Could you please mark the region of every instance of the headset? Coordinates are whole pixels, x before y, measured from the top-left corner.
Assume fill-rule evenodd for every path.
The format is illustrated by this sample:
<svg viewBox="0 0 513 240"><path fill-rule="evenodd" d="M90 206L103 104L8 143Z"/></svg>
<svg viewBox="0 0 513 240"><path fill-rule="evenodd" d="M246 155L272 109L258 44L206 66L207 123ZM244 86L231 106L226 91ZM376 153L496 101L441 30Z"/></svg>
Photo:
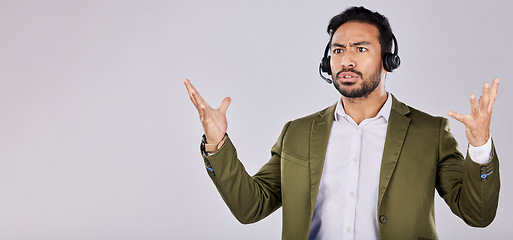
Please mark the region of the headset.
<svg viewBox="0 0 513 240"><path fill-rule="evenodd" d="M398 45L396 37L392 33L392 38L394 46L394 53L386 52L383 56L383 66L386 71L391 72L395 69L399 67L401 62L400 58L398 55ZM323 57L319 66L319 72L320 76L330 84L332 83L332 80L322 75L322 73L327 73L328 75L332 75L331 67L330 62L332 57L329 55L330 43L328 43L325 49Z"/></svg>

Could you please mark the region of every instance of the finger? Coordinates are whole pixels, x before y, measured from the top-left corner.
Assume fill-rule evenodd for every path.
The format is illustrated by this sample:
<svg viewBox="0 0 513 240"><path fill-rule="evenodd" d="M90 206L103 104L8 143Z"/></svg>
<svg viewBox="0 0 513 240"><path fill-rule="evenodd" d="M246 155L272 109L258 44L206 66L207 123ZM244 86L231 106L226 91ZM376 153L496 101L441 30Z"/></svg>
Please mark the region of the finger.
<svg viewBox="0 0 513 240"><path fill-rule="evenodd" d="M201 96L187 78L184 82L188 90L191 100L195 106L198 112L199 117L202 122L206 121L210 115L212 109L209 104L205 102Z"/></svg>
<svg viewBox="0 0 513 240"><path fill-rule="evenodd" d="M488 108L488 112L491 112L498 93L499 79L496 78L492 83L492 85L490 91L490 102Z"/></svg>
<svg viewBox="0 0 513 240"><path fill-rule="evenodd" d="M474 94L470 94L469 98L471 111L471 114L475 114L478 113L478 109L479 107L476 99Z"/></svg>
<svg viewBox="0 0 513 240"><path fill-rule="evenodd" d="M488 109L488 105L490 101L490 92L489 85L488 83L484 83L483 86L483 90L481 98L479 100L480 109L483 111L487 110Z"/></svg>
<svg viewBox="0 0 513 240"><path fill-rule="evenodd" d="M450 112L449 110L448 115L451 117L460 122L464 124L466 123L466 116L462 114L451 111Z"/></svg>
<svg viewBox="0 0 513 240"><path fill-rule="evenodd" d="M199 111L199 107L202 105L205 105L209 107L210 108L209 104L203 99L201 95L190 82L189 80L186 80L186 85L189 91L191 99L196 107L197 107Z"/></svg>
<svg viewBox="0 0 513 240"><path fill-rule="evenodd" d="M200 119L202 122L206 122L207 118L211 115L209 115L210 110L209 112L210 107L206 105L202 104L201 104L198 109L199 115L200 115Z"/></svg>
<svg viewBox="0 0 513 240"><path fill-rule="evenodd" d="M208 103L206 103L206 102L202 97L200 93L192 86L192 83L191 86L193 91L192 92L193 97L197 104L202 105L200 104L208 105Z"/></svg>
<svg viewBox="0 0 513 240"><path fill-rule="evenodd" d="M202 122L204 121L205 114L205 110L203 105L201 105L197 107L198 112L201 123Z"/></svg>
<svg viewBox="0 0 513 240"><path fill-rule="evenodd" d="M492 97L497 96L498 89L499 83L499 79L497 78L496 77L492 83L492 85L490 93Z"/></svg>
<svg viewBox="0 0 513 240"><path fill-rule="evenodd" d="M220 111L224 114L226 114L226 112L231 102L231 98L229 97L225 97L227 98L224 98L219 108Z"/></svg>
<svg viewBox="0 0 513 240"><path fill-rule="evenodd" d="M197 109L198 107L198 105L193 95L194 92L196 92L196 90L193 85L192 85L188 79L186 79L185 78L184 83L186 87L190 98L192 102L195 106Z"/></svg>
<svg viewBox="0 0 513 240"><path fill-rule="evenodd" d="M194 86L191 84L189 79L185 79L184 82L185 85L189 93L190 93L193 88L195 90Z"/></svg>
<svg viewBox="0 0 513 240"><path fill-rule="evenodd" d="M200 120L205 123L211 121L212 117L212 114L213 110L209 104L203 101L203 102L199 104L198 113L199 111L200 116Z"/></svg>

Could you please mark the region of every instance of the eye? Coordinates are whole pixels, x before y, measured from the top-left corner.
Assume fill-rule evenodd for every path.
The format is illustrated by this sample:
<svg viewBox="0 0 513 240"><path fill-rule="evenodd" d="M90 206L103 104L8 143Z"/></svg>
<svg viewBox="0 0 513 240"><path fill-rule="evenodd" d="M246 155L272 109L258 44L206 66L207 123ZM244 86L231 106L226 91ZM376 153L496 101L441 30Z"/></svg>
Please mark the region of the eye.
<svg viewBox="0 0 513 240"><path fill-rule="evenodd" d="M357 47L357 52L365 52L368 50L364 47Z"/></svg>
<svg viewBox="0 0 513 240"><path fill-rule="evenodd" d="M343 52L343 50L339 48L335 49L333 51L334 54L339 54Z"/></svg>

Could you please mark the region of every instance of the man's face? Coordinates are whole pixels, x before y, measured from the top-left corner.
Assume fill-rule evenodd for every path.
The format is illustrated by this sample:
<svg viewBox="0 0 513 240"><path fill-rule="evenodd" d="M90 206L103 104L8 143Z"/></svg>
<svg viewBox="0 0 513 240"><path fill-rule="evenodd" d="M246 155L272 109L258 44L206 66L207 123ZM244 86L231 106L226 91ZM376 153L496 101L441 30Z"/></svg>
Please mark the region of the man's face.
<svg viewBox="0 0 513 240"><path fill-rule="evenodd" d="M381 75L387 72L382 66L381 51L381 46L379 42L379 31L376 26L367 23L353 22L347 22L340 26L336 31L333 36L331 44L331 65L334 85L339 92L344 96L350 98L365 98L377 88L381 82Z"/></svg>

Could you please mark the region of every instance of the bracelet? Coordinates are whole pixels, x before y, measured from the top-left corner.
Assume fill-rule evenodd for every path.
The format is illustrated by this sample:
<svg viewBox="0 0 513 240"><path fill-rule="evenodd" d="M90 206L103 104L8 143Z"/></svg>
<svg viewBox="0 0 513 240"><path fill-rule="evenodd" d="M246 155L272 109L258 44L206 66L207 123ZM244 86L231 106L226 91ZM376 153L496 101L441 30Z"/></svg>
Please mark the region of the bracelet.
<svg viewBox="0 0 513 240"><path fill-rule="evenodd" d="M227 139L227 135L226 133L219 143L215 144L207 144L206 141L206 137L204 134L202 140L203 150L208 153L211 153L216 152L221 149L224 145Z"/></svg>

